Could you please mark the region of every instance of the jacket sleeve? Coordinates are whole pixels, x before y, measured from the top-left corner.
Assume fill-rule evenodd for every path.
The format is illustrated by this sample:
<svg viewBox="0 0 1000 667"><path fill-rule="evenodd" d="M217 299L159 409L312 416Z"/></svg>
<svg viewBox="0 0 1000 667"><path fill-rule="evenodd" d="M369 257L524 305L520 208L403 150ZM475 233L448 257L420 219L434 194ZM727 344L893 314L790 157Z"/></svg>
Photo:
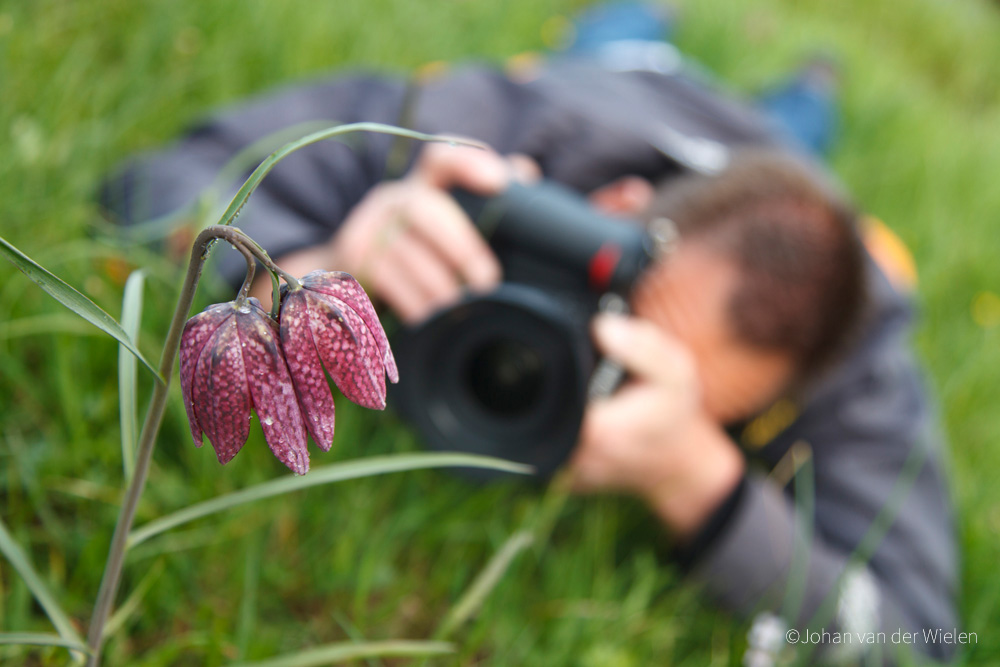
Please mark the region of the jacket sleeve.
<svg viewBox="0 0 1000 667"><path fill-rule="evenodd" d="M304 123L327 124L366 121L406 125L427 133L443 133L479 139L501 153L524 153L537 161L546 177L585 192L626 174L660 178L677 168L650 140L671 125L671 136L689 132L694 142L711 140L713 144L767 143L766 135L755 114L683 77L605 71L598 68L555 64L528 76L510 76L489 66L467 65L422 80L417 87L396 79L366 75L343 76L279 90L215 114L172 146L129 161L102 189L101 198L106 208L124 224L135 224L165 216L191 205L243 153L247 162L220 188L219 212L256 164L289 137L276 136ZM237 223L275 257L325 241L364 195L385 176L387 162L396 145L393 137L366 133L340 141L330 140L311 145L286 158L265 178L242 211ZM223 276L236 285L242 277L242 259L237 253L225 253L220 266ZM415 143L401 161L407 167L420 147Z"/></svg>
<svg viewBox="0 0 1000 667"><path fill-rule="evenodd" d="M184 138L170 147L133 159L102 187L102 204L125 225L137 224L172 214L194 203L207 188L218 184L220 197L213 207L220 213L245 178L268 153L295 136L330 124L363 121L398 124L406 88L403 81L358 75L288 88L219 112L193 128ZM237 224L275 257L325 240L366 191L381 179L394 138L366 133L352 136L345 141L326 140L304 148L280 162L260 185L241 212ZM219 268L224 278L236 285L243 278L243 258L236 253L223 253ZM233 168L233 160L243 151L245 163L227 182L216 184L218 176Z"/></svg>
<svg viewBox="0 0 1000 667"><path fill-rule="evenodd" d="M173 146L133 159L105 184L100 195L104 206L124 225L136 224L168 215L191 205L226 170L232 171L232 160L242 152L251 154L244 165L222 189L219 212L257 163L285 141L304 132L301 123L329 124L365 121L407 126L424 132L457 135L484 141L500 153L521 152L536 158L550 177L570 178L547 168L558 152L575 149L577 170L606 163L607 141L582 149L578 138L590 135L588 123L554 106L545 96L489 67L469 65L429 78L415 86L403 80L367 75L343 76L271 92L264 96L221 111L199 125ZM341 141L327 140L304 148L283 160L269 173L241 212L237 224L275 257L325 241L370 189L387 176L387 163L398 156L395 137L364 132ZM229 283L238 284L243 275L243 258L236 253L224 253L219 268ZM421 145L413 141L392 169L400 173L411 164Z"/></svg>
<svg viewBox="0 0 1000 667"><path fill-rule="evenodd" d="M818 631L823 653L832 659L875 654L890 662L899 651L912 648L936 659L947 659L955 650L953 633L958 625L955 606L957 559L949 500L941 469L940 444L907 340L907 312L897 304L885 311L859 344L853 356L818 389L797 420L760 454L776 462L790 451L811 454L790 485L782 486L775 475L749 473L723 527L699 555L692 572L723 605L746 614L770 612L800 631ZM836 632L850 637L838 645L831 642Z"/></svg>

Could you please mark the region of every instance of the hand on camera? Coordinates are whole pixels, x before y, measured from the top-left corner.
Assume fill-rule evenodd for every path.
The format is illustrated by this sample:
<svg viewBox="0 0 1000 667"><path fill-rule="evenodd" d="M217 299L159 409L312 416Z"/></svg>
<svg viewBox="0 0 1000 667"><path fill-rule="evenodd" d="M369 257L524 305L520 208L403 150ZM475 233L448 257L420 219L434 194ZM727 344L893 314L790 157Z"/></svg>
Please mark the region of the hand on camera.
<svg viewBox="0 0 1000 667"><path fill-rule="evenodd" d="M472 223L448 192L452 187L462 187L476 194L490 196L503 191L510 179L529 180L537 177L537 166L525 156L503 157L489 150L430 143L424 148L418 161L404 179L381 184L371 190L350 213L336 234L327 244L288 258L286 262L308 262L314 264L299 273L318 268L335 268L352 274L407 323L418 322L435 310L458 300L463 287L484 292L497 285L502 277L499 262Z"/></svg>
<svg viewBox="0 0 1000 667"><path fill-rule="evenodd" d="M736 486L744 471L744 458L719 425L706 416L701 407L696 365L689 349L651 322L636 318L602 315L594 319L593 333L598 346L607 356L623 364L632 379L611 397L593 402L585 414L579 441L570 466L575 488L580 491L616 491L634 494L646 500L681 540L694 534Z"/></svg>

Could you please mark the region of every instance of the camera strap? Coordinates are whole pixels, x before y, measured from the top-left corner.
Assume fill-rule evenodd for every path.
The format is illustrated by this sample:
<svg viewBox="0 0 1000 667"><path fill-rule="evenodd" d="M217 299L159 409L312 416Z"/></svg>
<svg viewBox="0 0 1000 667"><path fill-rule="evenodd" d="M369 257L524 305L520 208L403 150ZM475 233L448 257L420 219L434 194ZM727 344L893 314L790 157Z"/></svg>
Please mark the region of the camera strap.
<svg viewBox="0 0 1000 667"><path fill-rule="evenodd" d="M588 401L597 400L608 397L616 391L625 380L626 373L624 368L620 363L603 356L599 361L589 380L587 392ZM679 238L679 233L675 222L665 217L659 217L651 221L647 227L647 233L652 241L656 260L661 261L675 251ZM601 296L598 305L598 313L627 315L631 312L627 302L622 295L614 292L608 292Z"/></svg>
<svg viewBox="0 0 1000 667"><path fill-rule="evenodd" d="M588 384L587 395L588 401L598 400L609 396L617 390L624 380L626 373L624 367L618 362L603 356L598 362ZM599 301L598 308L599 313L623 315L629 314L630 310L628 305L623 297L615 293L610 292L603 295Z"/></svg>

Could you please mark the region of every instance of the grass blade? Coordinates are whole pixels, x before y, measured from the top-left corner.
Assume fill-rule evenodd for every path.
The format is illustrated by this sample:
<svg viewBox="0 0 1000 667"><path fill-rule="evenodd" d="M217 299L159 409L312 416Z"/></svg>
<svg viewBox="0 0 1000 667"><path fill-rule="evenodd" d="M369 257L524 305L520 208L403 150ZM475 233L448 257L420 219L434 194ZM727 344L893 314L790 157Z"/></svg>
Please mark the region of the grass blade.
<svg viewBox="0 0 1000 667"><path fill-rule="evenodd" d="M66 333L78 335L85 335L102 336L103 334L76 317L60 312L49 314L25 317L0 323L0 340L7 340L22 337L33 337L39 335L55 333Z"/></svg>
<svg viewBox="0 0 1000 667"><path fill-rule="evenodd" d="M335 119L307 121L291 125L259 138L240 150L227 161L215 175L210 183L201 190L192 202L160 216L146 220L132 222L126 226L99 220L94 224L101 225L109 243L150 244L165 239L182 227L192 224L192 219L199 228L215 223L216 218L212 213L219 210L222 196L232 184L256 167L269 154L286 143L309 133L327 128L336 123Z"/></svg>
<svg viewBox="0 0 1000 667"><path fill-rule="evenodd" d="M445 618L436 634L437 638L445 638L462 625L479 609L492 590L494 589L517 555L530 546L535 541L530 531L519 531L511 536L490 560Z"/></svg>
<svg viewBox="0 0 1000 667"><path fill-rule="evenodd" d="M0 644L28 645L41 646L52 646L61 647L87 654L89 653L89 648L82 643L67 639L58 635L45 633L0 633Z"/></svg>
<svg viewBox="0 0 1000 667"><path fill-rule="evenodd" d="M806 518L799 527L802 535L794 542L792 557L786 581L786 589L781 608L781 617L787 619L797 618L805 598L809 577L809 567L810 553L815 528L814 524L815 488L814 459L811 448L805 441L798 441L792 445L788 452L794 472L794 504L797 515Z"/></svg>
<svg viewBox="0 0 1000 667"><path fill-rule="evenodd" d="M898 517L903 504L909 496L921 472L931 456L934 443L929 439L932 435L925 433L914 445L908 453L894 482L888 497L872 521L863 537L849 557L831 592L814 613L807 627L823 627L834 617L838 596L832 593L840 590L845 576L869 562L884 537ZM806 648L806 660L816 647L810 643Z"/></svg>
<svg viewBox="0 0 1000 667"><path fill-rule="evenodd" d="M251 174L238 191L221 217L218 224L227 225L232 224L255 189L274 166L285 157L299 149L315 143L342 135L358 132L370 132L386 134L428 142L445 142L483 148L482 144L463 139L439 135L431 135L380 123L360 122L329 127L312 133L286 144L269 155Z"/></svg>
<svg viewBox="0 0 1000 667"><path fill-rule="evenodd" d="M299 477L283 477L193 505L148 523L133 531L129 537L128 548L133 548L151 537L182 524L247 503L319 485L376 475L420 469L443 467L476 467L516 473L530 474L532 467L491 457L443 452L428 452L370 457L315 469L306 475Z"/></svg>
<svg viewBox="0 0 1000 667"><path fill-rule="evenodd" d="M44 582L34 569L22 548L13 538L8 531L5 524L0 519L0 550L8 560L14 569L21 577L50 620L61 637L66 640L82 646L86 643L76 631L70 620Z"/></svg>
<svg viewBox="0 0 1000 667"><path fill-rule="evenodd" d="M239 658L245 658L253 635L257 619L258 602L261 573L261 562L265 545L262 535L262 531L256 531L247 537L247 547L244 553L244 574L242 591L237 622L236 643Z"/></svg>
<svg viewBox="0 0 1000 667"><path fill-rule="evenodd" d="M136 398L137 385L136 359L122 343L119 347L119 396L121 440L124 474L126 482L131 479L134 469L135 450L138 438L138 430ZM122 309L122 327L127 336L133 341L138 341L143 302L143 292L145 273L140 269L130 275L125 284Z"/></svg>
<svg viewBox="0 0 1000 667"><path fill-rule="evenodd" d="M335 643L267 660L254 662L242 662L230 667L315 667L371 657L409 657L442 655L454 652L454 646L448 642L428 641L392 640L386 641L359 643Z"/></svg>
<svg viewBox="0 0 1000 667"><path fill-rule="evenodd" d="M105 626L103 636L107 638L112 636L122 628L129 619L139 608L144 597L152 587L158 577L162 574L164 568L162 560L156 562L154 566L146 573L128 597L108 620Z"/></svg>
<svg viewBox="0 0 1000 667"><path fill-rule="evenodd" d="M164 382L156 368L146 360L117 321L86 296L38 264L0 236L0 253L4 256L19 270L51 296L72 311L120 342L154 374L158 381Z"/></svg>

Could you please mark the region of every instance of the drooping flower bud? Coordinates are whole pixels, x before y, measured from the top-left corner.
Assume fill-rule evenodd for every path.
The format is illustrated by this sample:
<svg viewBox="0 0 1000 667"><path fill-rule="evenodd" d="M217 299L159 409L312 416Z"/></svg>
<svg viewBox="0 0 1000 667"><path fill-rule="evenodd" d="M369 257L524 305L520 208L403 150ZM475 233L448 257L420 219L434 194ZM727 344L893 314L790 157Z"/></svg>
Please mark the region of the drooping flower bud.
<svg viewBox="0 0 1000 667"><path fill-rule="evenodd" d="M324 371L324 367L346 398L362 406L382 410L386 403L386 373L392 382L398 382L398 371L384 331L368 297L358 282L348 273L315 271L301 279L301 287L289 289L283 293L280 314L280 335L291 375L305 416L306 426L316 443L326 451L331 447L334 433L334 402Z"/></svg>
<svg viewBox="0 0 1000 667"><path fill-rule="evenodd" d="M248 437L251 407L256 411L266 440L274 455L297 474L304 474L309 468L306 431L294 388L279 341L278 328L256 300L251 298L240 305L236 302L214 305L189 320L185 326L180 346L180 372L182 392L195 444L200 447L203 433L208 436L220 462L225 464L239 452Z"/></svg>

